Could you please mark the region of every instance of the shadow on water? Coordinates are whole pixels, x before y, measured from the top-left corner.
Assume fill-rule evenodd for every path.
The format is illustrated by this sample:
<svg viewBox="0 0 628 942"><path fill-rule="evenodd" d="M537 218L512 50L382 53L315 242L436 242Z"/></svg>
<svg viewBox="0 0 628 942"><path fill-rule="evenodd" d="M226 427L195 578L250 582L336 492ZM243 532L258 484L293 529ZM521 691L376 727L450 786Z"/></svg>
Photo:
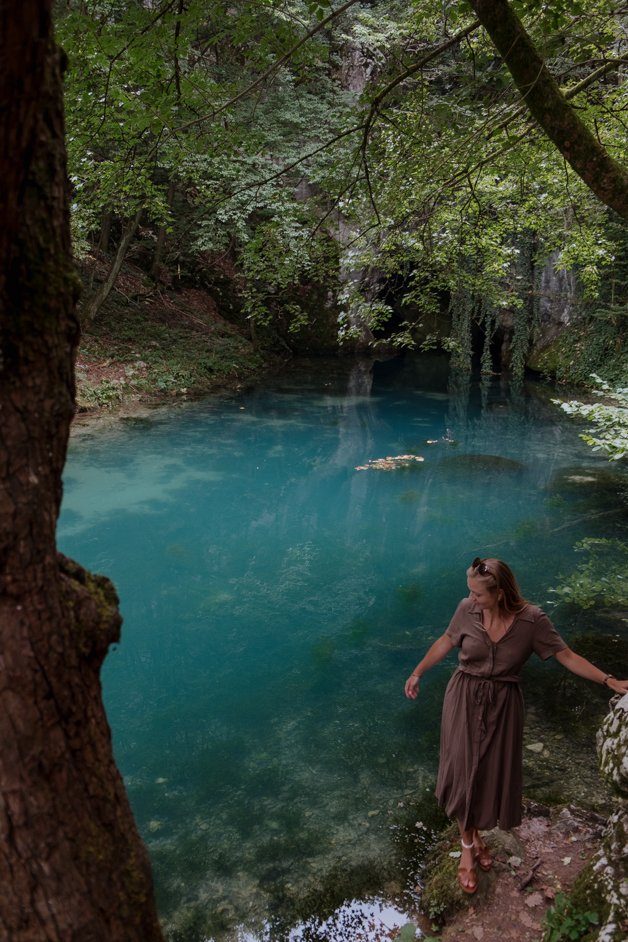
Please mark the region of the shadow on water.
<svg viewBox="0 0 628 942"><path fill-rule="evenodd" d="M444 361L426 357L386 363L319 361L259 387L155 413L149 421L120 424L76 439L71 446L60 532L61 549L117 582L125 622L122 643L106 662L102 678L116 754L153 865L159 905L171 942L298 942L353 942L358 923L364 939L377 940L377 926L403 925L416 905L417 874L440 818L432 797L438 753L440 704L455 659L449 659L425 677L418 706L403 698L403 682L425 648L442 633L459 598L466 594L465 568L475 555L500 555L512 564L528 597L547 607L570 642L581 634L600 663L621 660L613 638L625 637L625 624L558 604L549 590L579 563L574 544L586 537L619 534L626 521L626 477L589 452L578 437L578 428L548 401L548 388L537 382L512 388L503 378L449 377ZM526 670L529 745L525 771L534 794L549 797L572 786L566 767L576 761L591 804L604 804L596 780L592 717L605 710L598 691L536 662Z"/></svg>

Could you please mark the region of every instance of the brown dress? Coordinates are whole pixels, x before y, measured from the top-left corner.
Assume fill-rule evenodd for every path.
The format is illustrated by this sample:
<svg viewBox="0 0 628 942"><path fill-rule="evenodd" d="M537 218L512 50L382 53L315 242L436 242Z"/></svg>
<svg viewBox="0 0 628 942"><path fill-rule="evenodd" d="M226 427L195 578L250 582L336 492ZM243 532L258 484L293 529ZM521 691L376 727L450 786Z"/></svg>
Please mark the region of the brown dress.
<svg viewBox="0 0 628 942"><path fill-rule="evenodd" d="M448 684L443 704L439 767L436 790L437 799L448 815L462 822L464 828L487 830L499 825L502 829L509 829L521 823L522 773L522 742L524 718L524 704L519 682L520 670L533 652L544 660L567 647L549 619L538 607L529 604L519 613L506 633L498 642L492 642L482 624L482 610L469 597L460 602L446 632L451 641L460 648L458 668Z"/></svg>

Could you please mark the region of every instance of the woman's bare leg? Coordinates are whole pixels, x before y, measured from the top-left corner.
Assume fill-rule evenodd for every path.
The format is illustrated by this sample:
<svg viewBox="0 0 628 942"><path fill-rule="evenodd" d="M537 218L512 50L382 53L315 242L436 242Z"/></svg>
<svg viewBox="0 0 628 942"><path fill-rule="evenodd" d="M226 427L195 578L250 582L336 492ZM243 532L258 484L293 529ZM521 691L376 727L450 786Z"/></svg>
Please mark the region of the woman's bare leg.
<svg viewBox="0 0 628 942"><path fill-rule="evenodd" d="M474 855L478 864L482 870L487 871L491 869L493 861L491 853L488 847L485 843L477 829L473 830Z"/></svg>

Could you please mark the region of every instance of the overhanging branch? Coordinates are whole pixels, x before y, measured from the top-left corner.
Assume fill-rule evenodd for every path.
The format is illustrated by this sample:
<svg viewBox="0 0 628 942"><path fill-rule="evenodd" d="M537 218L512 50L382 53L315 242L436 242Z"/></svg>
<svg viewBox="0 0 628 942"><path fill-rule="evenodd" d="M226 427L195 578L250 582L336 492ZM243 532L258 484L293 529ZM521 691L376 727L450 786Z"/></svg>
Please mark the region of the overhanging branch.
<svg viewBox="0 0 628 942"><path fill-rule="evenodd" d="M355 4L359 0L348 0L342 6L332 12L309 31L282 56L267 69L253 82L239 93L217 108L208 113L182 125L176 127L169 130L168 135L173 135L213 119L246 97L280 69L300 49L315 35L321 31L331 22Z"/></svg>
<svg viewBox="0 0 628 942"><path fill-rule="evenodd" d="M628 220L628 173L624 167L614 160L581 119L562 92L521 22L507 0L469 0L470 4L511 74L527 108L548 137L587 186L601 201L624 218Z"/></svg>

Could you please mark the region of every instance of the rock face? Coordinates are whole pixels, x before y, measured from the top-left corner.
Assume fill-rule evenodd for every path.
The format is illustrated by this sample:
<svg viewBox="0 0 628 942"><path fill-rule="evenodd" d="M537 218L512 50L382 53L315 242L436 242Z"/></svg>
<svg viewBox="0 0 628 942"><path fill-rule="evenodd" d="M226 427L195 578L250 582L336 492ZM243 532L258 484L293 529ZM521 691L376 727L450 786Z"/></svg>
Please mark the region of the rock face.
<svg viewBox="0 0 628 942"><path fill-rule="evenodd" d="M601 771L604 776L623 799L628 799L628 694L613 702L610 711L597 735L598 752Z"/></svg>
<svg viewBox="0 0 628 942"><path fill-rule="evenodd" d="M538 306L540 327L545 334L553 334L558 329L572 325L578 304L578 287L575 272L562 269L559 265L560 256L558 252L553 252L545 263L540 273Z"/></svg>
<svg viewBox="0 0 628 942"><path fill-rule="evenodd" d="M603 836L601 847L593 860L593 873L602 894L610 906L610 911L598 935L598 942L624 942L628 937L628 694L619 699L615 699L598 735L597 740L601 771L619 795L617 808L610 818Z"/></svg>
<svg viewBox="0 0 628 942"><path fill-rule="evenodd" d="M535 289L537 293L538 320L531 348L528 355L527 365L533 369L549 372L553 372L553 361L557 355L556 344L563 332L576 327L578 322L579 290L575 273L561 269L559 265L559 252L553 252L546 261L541 270L537 272Z"/></svg>

